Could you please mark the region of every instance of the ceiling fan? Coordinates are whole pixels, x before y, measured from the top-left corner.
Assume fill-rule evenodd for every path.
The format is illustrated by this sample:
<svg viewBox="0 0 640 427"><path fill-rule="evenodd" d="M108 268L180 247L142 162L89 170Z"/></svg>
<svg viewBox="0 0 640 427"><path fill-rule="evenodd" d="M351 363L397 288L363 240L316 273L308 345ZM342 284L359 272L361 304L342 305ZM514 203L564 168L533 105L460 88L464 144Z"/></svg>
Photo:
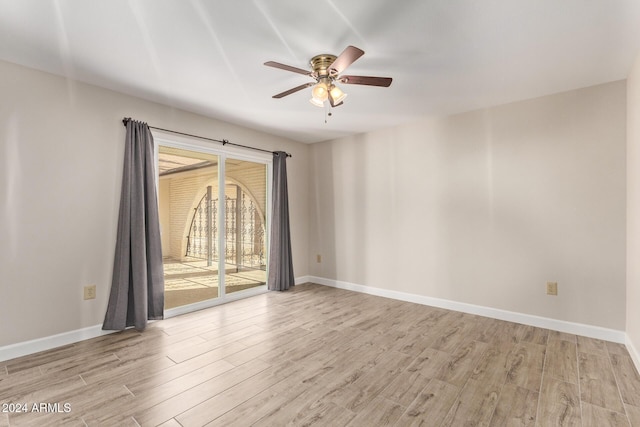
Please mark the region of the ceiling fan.
<svg viewBox="0 0 640 427"><path fill-rule="evenodd" d="M265 62L264 65L306 75L311 77L316 81L303 84L273 96L278 99L312 86L312 97L310 101L313 105L324 107L324 102L328 100L332 108L343 104L346 95L335 83L389 87L393 78L346 75L340 75L344 70L364 54L362 50L353 46L349 46L338 56L327 54L315 55L310 61L311 71L271 61Z"/></svg>

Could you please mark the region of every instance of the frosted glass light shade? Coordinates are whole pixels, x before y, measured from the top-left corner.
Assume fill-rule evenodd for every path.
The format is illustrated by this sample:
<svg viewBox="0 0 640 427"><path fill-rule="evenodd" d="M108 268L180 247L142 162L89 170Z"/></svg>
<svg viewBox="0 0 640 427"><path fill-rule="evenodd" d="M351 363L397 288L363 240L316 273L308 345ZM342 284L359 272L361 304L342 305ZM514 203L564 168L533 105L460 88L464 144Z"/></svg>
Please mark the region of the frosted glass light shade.
<svg viewBox="0 0 640 427"><path fill-rule="evenodd" d="M338 104L344 100L346 98L347 94L342 91L338 86L333 85L330 91L334 104Z"/></svg>
<svg viewBox="0 0 640 427"><path fill-rule="evenodd" d="M310 103L315 106L319 107L323 107L324 106L324 102L319 100L313 97L310 99Z"/></svg>
<svg viewBox="0 0 640 427"><path fill-rule="evenodd" d="M327 100L328 96L328 89L325 83L321 82L314 86L312 90L312 94L313 98L323 102L323 101Z"/></svg>

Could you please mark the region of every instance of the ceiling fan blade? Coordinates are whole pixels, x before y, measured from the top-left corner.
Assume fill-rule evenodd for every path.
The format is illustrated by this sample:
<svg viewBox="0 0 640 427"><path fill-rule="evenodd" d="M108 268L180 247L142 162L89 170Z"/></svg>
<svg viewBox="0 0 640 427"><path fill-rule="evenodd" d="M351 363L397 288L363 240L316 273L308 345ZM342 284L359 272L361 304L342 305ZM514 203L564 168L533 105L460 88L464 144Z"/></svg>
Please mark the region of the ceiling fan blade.
<svg viewBox="0 0 640 427"><path fill-rule="evenodd" d="M348 84L367 85L374 86L387 87L391 86L392 78L386 77L355 76L348 76L342 76L338 79L341 83Z"/></svg>
<svg viewBox="0 0 640 427"><path fill-rule="evenodd" d="M293 72L305 75L311 75L311 71L287 65L272 61L269 61L264 63L264 65Z"/></svg>
<svg viewBox="0 0 640 427"><path fill-rule="evenodd" d="M336 59L329 68L332 73L339 74L364 54L364 51L356 47L352 46L348 46Z"/></svg>
<svg viewBox="0 0 640 427"><path fill-rule="evenodd" d="M288 90L278 94L277 94L272 97L278 99L299 91L308 87L312 86L316 83L314 82L311 82L304 84Z"/></svg>

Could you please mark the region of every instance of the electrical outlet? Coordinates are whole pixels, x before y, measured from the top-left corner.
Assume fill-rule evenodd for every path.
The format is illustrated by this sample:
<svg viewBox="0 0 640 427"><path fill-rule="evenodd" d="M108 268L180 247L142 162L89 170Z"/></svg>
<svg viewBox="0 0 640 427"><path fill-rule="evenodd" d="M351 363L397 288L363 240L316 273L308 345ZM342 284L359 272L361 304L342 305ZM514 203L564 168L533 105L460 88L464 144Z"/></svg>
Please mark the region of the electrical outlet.
<svg viewBox="0 0 640 427"><path fill-rule="evenodd" d="M317 263L321 263L322 261L321 256L319 253L317 256Z"/></svg>
<svg viewBox="0 0 640 427"><path fill-rule="evenodd" d="M84 300L88 300L97 298L96 297L96 285L89 285L84 287Z"/></svg>
<svg viewBox="0 0 640 427"><path fill-rule="evenodd" d="M551 295L556 296L558 295L558 287L557 282L547 282L546 287L546 291L547 295Z"/></svg>

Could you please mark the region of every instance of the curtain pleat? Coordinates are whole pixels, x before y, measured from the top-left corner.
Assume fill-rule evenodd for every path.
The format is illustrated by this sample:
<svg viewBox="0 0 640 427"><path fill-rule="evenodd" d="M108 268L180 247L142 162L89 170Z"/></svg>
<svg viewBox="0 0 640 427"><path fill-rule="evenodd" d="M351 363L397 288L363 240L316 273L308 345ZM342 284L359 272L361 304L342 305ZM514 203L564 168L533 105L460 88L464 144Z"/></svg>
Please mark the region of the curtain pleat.
<svg viewBox="0 0 640 427"><path fill-rule="evenodd" d="M288 194L286 164L287 154L284 152L274 152L273 159L272 210L269 261L268 289L273 290L284 291L295 285L292 257L289 221Z"/></svg>
<svg viewBox="0 0 640 427"><path fill-rule="evenodd" d="M153 137L147 124L129 120L126 125L126 132L122 187L111 292L103 326L104 330L122 330L132 325L138 330L144 330L148 320L163 319L164 303L164 281L158 207L155 181L156 181Z"/></svg>

